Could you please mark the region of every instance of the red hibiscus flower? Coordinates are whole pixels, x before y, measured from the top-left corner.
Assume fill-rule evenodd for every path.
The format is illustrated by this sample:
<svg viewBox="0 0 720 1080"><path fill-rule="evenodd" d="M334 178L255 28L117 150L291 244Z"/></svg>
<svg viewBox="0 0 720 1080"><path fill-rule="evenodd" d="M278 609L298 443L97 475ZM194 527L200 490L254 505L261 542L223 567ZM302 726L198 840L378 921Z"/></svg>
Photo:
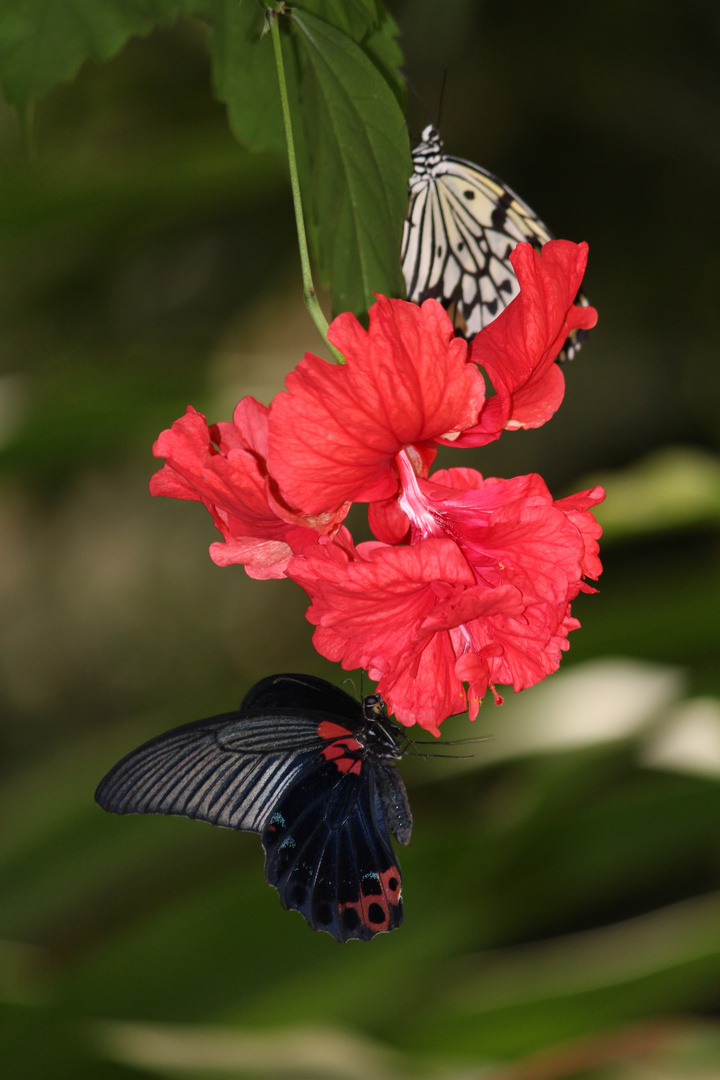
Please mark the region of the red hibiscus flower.
<svg viewBox="0 0 720 1080"><path fill-rule="evenodd" d="M587 259L587 246L553 240L539 253L524 243L512 254L521 293L469 346L455 335L447 313L432 299L420 306L382 297L372 306L367 332L350 313L333 320L329 336L347 360L337 367L307 353L268 410L249 397L239 403L232 422L210 426L192 409L159 438L153 451L167 462L151 481L151 492L204 502L225 540L210 547L217 564L244 563L251 577L291 577L308 592L316 649L349 669L364 666L400 722L418 723L437 735L444 717L467 708L473 719L488 689L501 702L496 686L529 687L557 668L570 631L579 625L569 609L572 601L601 571L597 542L600 531L590 511L605 495L599 487L555 502L541 478L533 474L508 480L486 479L473 469L455 468L428 475L438 444L477 446L497 438L505 428L537 427L550 417L564 396L563 374L553 362L571 329L595 325L595 310L574 304ZM369 502L369 521L377 540L356 546L342 521L352 500ZM486 399L481 365L495 393Z"/></svg>
<svg viewBox="0 0 720 1080"><path fill-rule="evenodd" d="M249 576L261 579L283 577L290 557L317 541L319 535L336 532L348 509L348 504L332 513L310 517L293 510L281 497L266 466L268 409L248 396L237 405L232 422L208 426L203 415L188 406L186 414L160 435L153 448L154 456L166 458L166 464L150 481L151 494L200 501L206 506L225 541L210 545L210 556L219 565L243 563Z"/></svg>
<svg viewBox="0 0 720 1080"><path fill-rule="evenodd" d="M580 624L570 615L570 601L584 588L583 575L600 573L596 547L599 528L587 508L603 499L600 488L555 503L540 476L531 475L508 480L484 479L471 468L437 472L430 481L417 477L407 456L401 453L396 461L403 486L398 505L409 526L411 545L360 544L357 549L322 543L291 561L287 574L304 587L312 601L307 618L317 626L313 640L318 651L348 668L365 667L398 720L407 724L418 722L436 735L444 717L468 707L473 719L486 691L502 684L518 691L536 683L558 667L568 632Z"/></svg>

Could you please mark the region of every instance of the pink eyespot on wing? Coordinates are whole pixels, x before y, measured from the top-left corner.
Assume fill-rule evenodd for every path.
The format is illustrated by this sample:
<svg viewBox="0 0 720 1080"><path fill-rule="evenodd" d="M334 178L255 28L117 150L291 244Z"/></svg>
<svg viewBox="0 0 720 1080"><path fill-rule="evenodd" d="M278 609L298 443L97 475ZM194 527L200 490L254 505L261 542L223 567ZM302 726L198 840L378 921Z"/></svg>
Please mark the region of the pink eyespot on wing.
<svg viewBox="0 0 720 1080"><path fill-rule="evenodd" d="M401 881L398 867L391 867L384 872L365 874L361 882L361 894L358 900L338 904L339 918L346 929L353 931L362 927L374 933L387 932L399 923L397 910L401 904Z"/></svg>

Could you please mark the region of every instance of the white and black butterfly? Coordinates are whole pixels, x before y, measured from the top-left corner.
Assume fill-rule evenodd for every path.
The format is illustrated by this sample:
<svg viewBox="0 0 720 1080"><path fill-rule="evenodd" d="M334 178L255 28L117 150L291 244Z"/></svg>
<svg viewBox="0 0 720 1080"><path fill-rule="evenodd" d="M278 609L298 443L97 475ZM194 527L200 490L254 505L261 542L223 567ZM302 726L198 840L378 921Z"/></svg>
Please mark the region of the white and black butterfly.
<svg viewBox="0 0 720 1080"><path fill-rule="evenodd" d="M517 243L527 240L538 249L553 236L533 211L510 187L486 170L466 160L444 154L437 127L427 125L413 154L414 171L409 180L409 208L404 227L401 257L408 299L418 304L431 297L440 301L449 313L457 332L469 340L492 321L520 291L509 257ZM573 359L587 333L575 330L568 338L558 359ZM579 293L577 302L588 304Z"/></svg>
<svg viewBox="0 0 720 1080"><path fill-rule="evenodd" d="M325 680L302 674L280 674L261 680L247 693L239 710L190 723L161 734L128 754L101 781L94 797L103 809L117 814L150 813L185 816L225 827L259 833L265 853L265 880L277 889L284 908L299 910L313 929L327 931L339 941L369 939L402 923L401 876L389 834L405 845L411 836L412 818L404 786L394 762L404 755L409 740L387 716L382 698L374 693L359 702Z"/></svg>

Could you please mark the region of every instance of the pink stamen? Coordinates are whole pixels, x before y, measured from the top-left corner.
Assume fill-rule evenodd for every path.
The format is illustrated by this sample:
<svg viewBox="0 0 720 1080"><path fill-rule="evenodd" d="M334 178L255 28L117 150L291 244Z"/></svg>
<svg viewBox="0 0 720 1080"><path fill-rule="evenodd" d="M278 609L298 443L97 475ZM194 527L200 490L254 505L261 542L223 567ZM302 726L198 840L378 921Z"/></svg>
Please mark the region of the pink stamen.
<svg viewBox="0 0 720 1080"><path fill-rule="evenodd" d="M413 531L413 540L443 536L444 531L436 513L428 504L420 489L417 477L406 451L403 449L395 456L402 490L397 503L410 520Z"/></svg>

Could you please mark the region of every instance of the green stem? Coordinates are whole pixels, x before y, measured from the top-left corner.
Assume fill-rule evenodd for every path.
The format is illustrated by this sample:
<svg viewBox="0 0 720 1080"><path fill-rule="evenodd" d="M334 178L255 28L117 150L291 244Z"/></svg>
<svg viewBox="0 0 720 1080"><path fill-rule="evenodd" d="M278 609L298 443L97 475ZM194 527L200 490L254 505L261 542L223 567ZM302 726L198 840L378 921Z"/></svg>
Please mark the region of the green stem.
<svg viewBox="0 0 720 1080"><path fill-rule="evenodd" d="M266 14L269 22L275 55L288 156L289 167L302 271L304 303L317 328L338 363L345 363L344 357L329 341L327 336L328 324L318 301L312 277L303 213L286 82L279 29L276 9L268 9Z"/></svg>

